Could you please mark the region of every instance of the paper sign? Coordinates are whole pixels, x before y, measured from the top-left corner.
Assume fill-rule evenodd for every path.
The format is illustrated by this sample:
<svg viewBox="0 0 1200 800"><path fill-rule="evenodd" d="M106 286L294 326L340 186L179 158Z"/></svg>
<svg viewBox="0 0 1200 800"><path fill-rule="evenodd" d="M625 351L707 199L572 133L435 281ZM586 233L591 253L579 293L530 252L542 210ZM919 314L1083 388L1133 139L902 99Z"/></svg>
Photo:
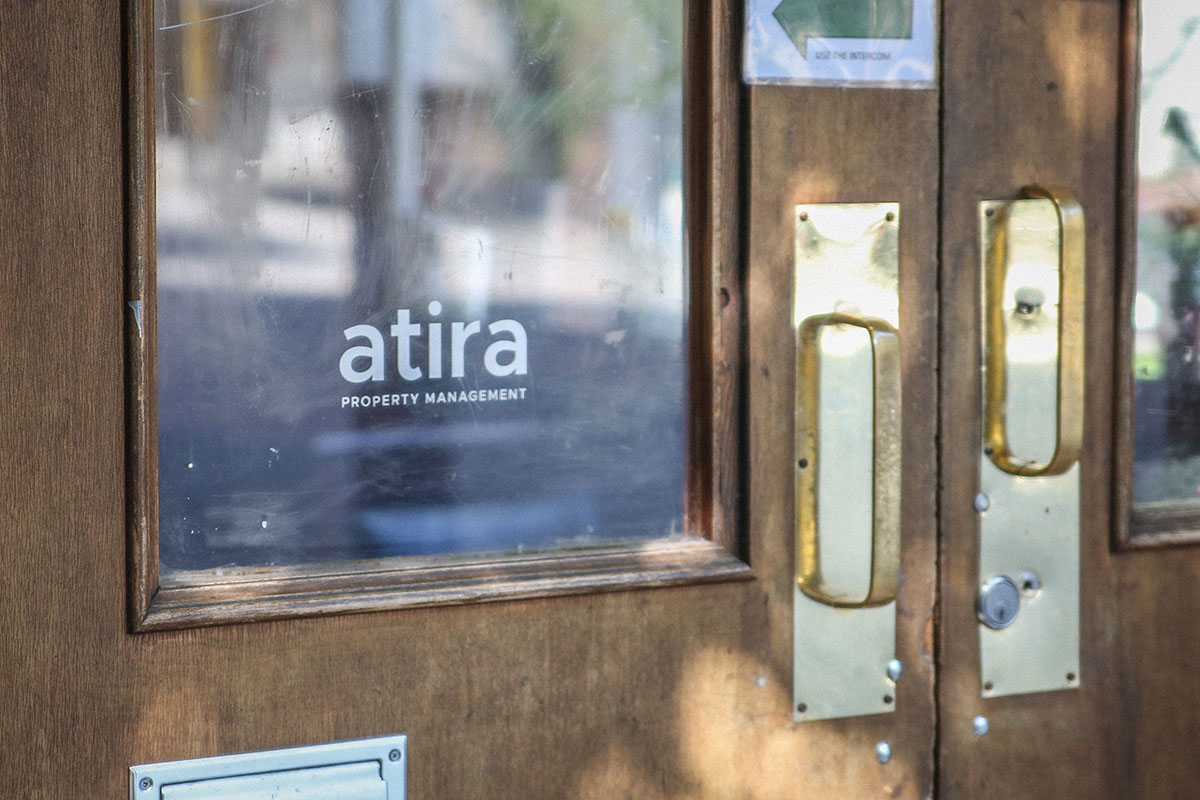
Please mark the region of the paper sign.
<svg viewBox="0 0 1200 800"><path fill-rule="evenodd" d="M747 83L925 88L933 86L936 76L936 0L747 0L744 55L744 78Z"/></svg>

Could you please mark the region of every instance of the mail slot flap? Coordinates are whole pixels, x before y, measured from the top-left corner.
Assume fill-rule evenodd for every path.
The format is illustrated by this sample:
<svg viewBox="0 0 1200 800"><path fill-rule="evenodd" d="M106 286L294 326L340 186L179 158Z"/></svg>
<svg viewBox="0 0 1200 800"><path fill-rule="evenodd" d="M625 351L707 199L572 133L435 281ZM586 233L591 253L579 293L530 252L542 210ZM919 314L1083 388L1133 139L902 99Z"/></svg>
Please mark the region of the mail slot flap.
<svg viewBox="0 0 1200 800"><path fill-rule="evenodd" d="M130 800L321 800L404 800L406 793L407 736L392 735L367 739L138 765L130 768Z"/></svg>
<svg viewBox="0 0 1200 800"><path fill-rule="evenodd" d="M388 800L387 784L381 776L379 761L365 762L229 777L162 786L161 800L270 800L284 796L290 800Z"/></svg>

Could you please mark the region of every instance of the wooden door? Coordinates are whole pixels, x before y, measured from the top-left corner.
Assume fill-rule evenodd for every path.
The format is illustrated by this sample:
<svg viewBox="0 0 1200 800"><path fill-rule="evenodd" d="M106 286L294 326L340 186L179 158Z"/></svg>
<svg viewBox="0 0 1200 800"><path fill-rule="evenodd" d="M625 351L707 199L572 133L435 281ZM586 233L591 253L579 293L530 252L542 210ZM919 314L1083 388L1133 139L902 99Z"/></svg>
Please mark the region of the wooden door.
<svg viewBox="0 0 1200 800"><path fill-rule="evenodd" d="M138 561L148 455L136 411L140 352L129 307L150 235L147 197L135 165L146 134L136 71L146 66L135 26L147 24L135 4L42 2L13 3L0 12L3 322L3 628L3 783L11 794L32 797L126 797L129 765L403 732L409 736L409 787L415 797L975 797L1191 797L1188 745L1200 727L1193 620L1200 612L1196 557L1185 522L1167 531L1130 528L1135 393L1128 373L1135 227L1132 220L1137 13L1133 2L956 2L941 9L941 88L928 91L740 86L735 59L740 9L719 1L688 11L695 42L688 61L692 407L688 508L692 545L652 551L643 562L590 555L533 592L485 570L451 575L436 591L407 588L392 597L322 583L311 600L328 612L320 592L340 591L341 613L308 614L301 604L191 613L187 594L147 626L157 590ZM794 338L790 326L795 204L897 201L905 214L900 247L904 413L903 584L898 599L896 654L904 665L892 713L827 722L793 722L792 667ZM979 202L1009 199L1030 183L1063 185L1079 197L1087 216L1087 403L1082 471L1080 689L982 699L975 602L978 587L979 329Z"/></svg>
<svg viewBox="0 0 1200 800"><path fill-rule="evenodd" d="M742 94L734 57L741 22L733 4L688 4L688 109L692 268L688 541L632 550L554 554L540 566L529 559L440 567L399 588L372 573L298 576L178 589L159 581L155 530L153 346L157 311L153 298L153 171L148 169L150 4L26 2L5 5L2 26L3 271L7 312L0 339L4 366L3 685L2 781L8 794L30 797L125 797L133 765L404 732L409 737L408 787L412 797L666 797L929 797L934 776L935 418L926 411L935 398L936 306L922 289L935 281L937 93L851 94L763 88ZM904 313L912 322L904 346L906 407L905 583L899 598L897 654L905 665L890 715L797 725L791 703L792 459L790 452L793 357L790 342L791 206L798 201L874 199L883 195L912 209L912 235L904 240ZM857 130L853 142L827 135L842 126ZM892 758L881 764L878 744L889 743ZM875 151L883 151L890 170L878 170Z"/></svg>
<svg viewBox="0 0 1200 800"><path fill-rule="evenodd" d="M1188 679L1197 655L1192 623L1198 598L1194 547L1185 499L1149 514L1136 501L1134 483L1144 481L1144 430L1161 426L1146 399L1162 384L1152 379L1154 359L1134 387L1134 282L1154 267L1144 238L1172 212L1188 216L1189 201L1138 209L1138 142L1172 138L1161 109L1166 82L1139 107L1139 79L1167 73L1190 46L1186 35L1154 23L1159 5L1115 2L946 3L943 12L943 68L941 292L941 607L939 632L939 790L943 796L1188 797L1196 792L1180 744L1196 737L1200 704ZM1081 480L1081 689L982 700L974 595L978 580L977 515L972 498L978 487L979 396L978 369L978 202L1008 198L1032 183L1070 187L1087 214L1086 411ZM1187 306L1159 297L1164 325L1180 319ZM975 734L974 717L985 716L990 728L983 738Z"/></svg>

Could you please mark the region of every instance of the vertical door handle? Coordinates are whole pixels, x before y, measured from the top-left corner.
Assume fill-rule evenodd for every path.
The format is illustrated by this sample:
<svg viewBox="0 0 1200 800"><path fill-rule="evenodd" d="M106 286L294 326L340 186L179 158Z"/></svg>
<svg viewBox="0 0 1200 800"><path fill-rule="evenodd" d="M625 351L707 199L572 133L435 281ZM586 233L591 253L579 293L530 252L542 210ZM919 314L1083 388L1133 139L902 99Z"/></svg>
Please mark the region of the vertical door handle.
<svg viewBox="0 0 1200 800"><path fill-rule="evenodd" d="M975 609L979 620L980 692L985 698L1080 687L1079 619L1080 553L1080 453L1084 436L1085 232L1083 209L1070 192L1033 186L1023 189L1021 199L980 202L981 363L983 400L978 492L973 500L979 523L978 590Z"/></svg>
<svg viewBox="0 0 1200 800"><path fill-rule="evenodd" d="M985 282L983 317L986 331L984 439L988 456L998 468L1009 474L1027 477L1062 475L1078 461L1083 439L1083 401L1085 370L1084 336L1085 246L1084 213L1078 201L1070 191L1030 186L1023 190L1023 197L1049 199L1056 210L1059 227L1059 252L1057 309L1043 309L1038 297L1011 297L1004 290L1009 278L1009 233L1006 225L997 224L985 254L984 278ZM1015 316L1056 312L1058 330L1056 439L1052 456L1045 462L1020 457L1012 451L1007 428L1007 388L1008 333Z"/></svg>
<svg viewBox="0 0 1200 800"><path fill-rule="evenodd" d="M840 313L826 313L805 318L797 329L797 383L796 387L797 475L796 581L804 595L827 605L846 608L859 608L886 605L895 599L900 580L901 410L901 362L898 330L882 318ZM850 597L825 582L821 568L818 500L824 454L821 450L819 424L822 395L820 383L820 331L829 326L851 326L861 328L870 336L873 392L860 401L872 404L872 440L873 482L870 581L865 596Z"/></svg>
<svg viewBox="0 0 1200 800"><path fill-rule="evenodd" d="M896 712L898 594L901 556L901 361L899 332L902 328L899 297L901 210L897 202L803 204L795 207L795 256L789 326L796 385L791 399L794 429L790 444L794 486L794 516L784 531L795 542L792 597L793 644L792 707L796 723Z"/></svg>

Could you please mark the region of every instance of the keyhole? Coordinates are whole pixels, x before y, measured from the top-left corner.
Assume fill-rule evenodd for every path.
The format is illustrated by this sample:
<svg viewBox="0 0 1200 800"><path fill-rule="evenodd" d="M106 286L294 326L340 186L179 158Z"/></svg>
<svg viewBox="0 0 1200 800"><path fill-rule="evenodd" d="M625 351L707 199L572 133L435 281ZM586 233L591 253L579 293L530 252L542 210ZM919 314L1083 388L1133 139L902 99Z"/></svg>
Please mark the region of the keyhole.
<svg viewBox="0 0 1200 800"><path fill-rule="evenodd" d="M995 576L982 586L977 601L977 618L987 627L996 630L1004 628L1013 623L1019 611L1019 589L1010 578L1003 576Z"/></svg>

